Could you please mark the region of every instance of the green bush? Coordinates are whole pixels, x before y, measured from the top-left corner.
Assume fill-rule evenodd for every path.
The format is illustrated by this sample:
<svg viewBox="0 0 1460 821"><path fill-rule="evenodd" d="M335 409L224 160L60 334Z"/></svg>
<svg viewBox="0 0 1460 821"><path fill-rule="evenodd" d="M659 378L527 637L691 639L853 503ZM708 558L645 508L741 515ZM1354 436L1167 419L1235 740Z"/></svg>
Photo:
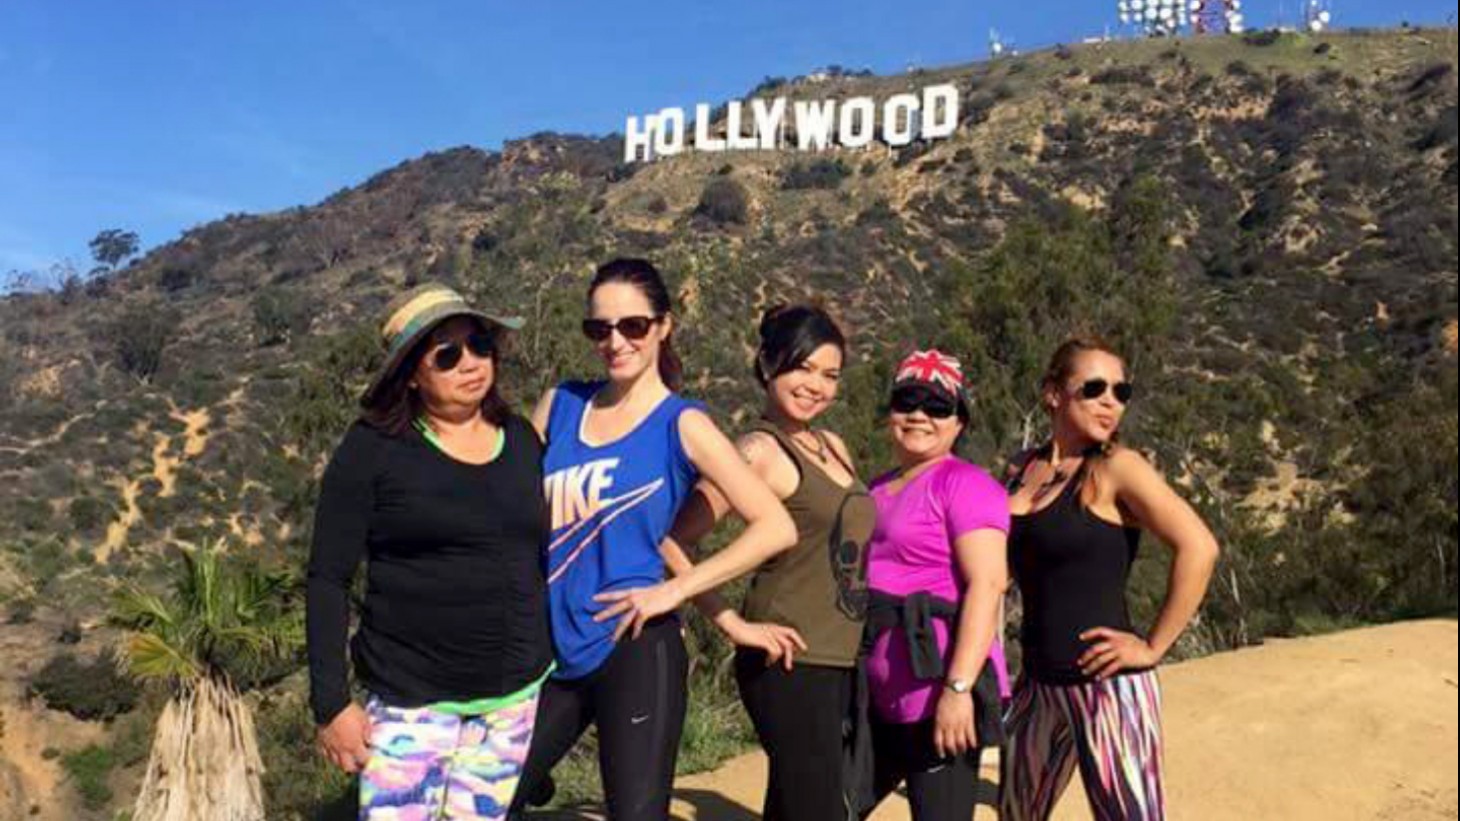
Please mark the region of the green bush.
<svg viewBox="0 0 1460 821"><path fill-rule="evenodd" d="M84 496L73 500L69 507L69 514L72 526L79 535L94 535L109 521L114 512L112 506L94 497Z"/></svg>
<svg viewBox="0 0 1460 821"><path fill-rule="evenodd" d="M168 267L160 271L157 276L158 287L167 294L176 294L192 286L198 279L197 275L192 271L185 268L175 267Z"/></svg>
<svg viewBox="0 0 1460 821"><path fill-rule="evenodd" d="M315 819L334 816L327 812L340 804L349 805L353 798L351 779L325 760L315 744L316 727L302 697L292 692L293 681L279 696L265 698L260 704L256 717L260 754L265 767L263 783L271 819ZM347 813L339 817L354 817Z"/></svg>
<svg viewBox="0 0 1460 821"><path fill-rule="evenodd" d="M313 307L307 296L290 289L271 287L261 291L250 301L260 346L269 346L284 343L306 332L311 322Z"/></svg>
<svg viewBox="0 0 1460 821"><path fill-rule="evenodd" d="M36 608L33 599L22 599L11 604L7 616L6 623L12 626L23 626L33 622Z"/></svg>
<svg viewBox="0 0 1460 821"><path fill-rule="evenodd" d="M44 701L48 708L63 711L81 720L109 720L135 709L139 695L139 688L131 679L123 674L115 660L104 656L85 663L71 653L64 653L51 659L30 682L30 692Z"/></svg>
<svg viewBox="0 0 1460 821"><path fill-rule="evenodd" d="M749 199L745 188L733 179L722 177L717 177L708 183L703 192L695 213L721 225L732 224L743 225L748 221Z"/></svg>
<svg viewBox="0 0 1460 821"><path fill-rule="evenodd" d="M105 334L112 346L120 366L124 371L145 382L151 380L161 367L164 350L176 336L182 316L176 310L145 302L137 302L130 305L106 327Z"/></svg>
<svg viewBox="0 0 1460 821"><path fill-rule="evenodd" d="M82 798L84 806L91 810L102 810L112 801L113 793L108 783L115 761L109 749L94 744L80 750L64 755L61 762L73 785Z"/></svg>
<svg viewBox="0 0 1460 821"><path fill-rule="evenodd" d="M843 181L854 172L840 159L821 158L807 162L795 162L782 173L782 190L834 190L840 187Z"/></svg>

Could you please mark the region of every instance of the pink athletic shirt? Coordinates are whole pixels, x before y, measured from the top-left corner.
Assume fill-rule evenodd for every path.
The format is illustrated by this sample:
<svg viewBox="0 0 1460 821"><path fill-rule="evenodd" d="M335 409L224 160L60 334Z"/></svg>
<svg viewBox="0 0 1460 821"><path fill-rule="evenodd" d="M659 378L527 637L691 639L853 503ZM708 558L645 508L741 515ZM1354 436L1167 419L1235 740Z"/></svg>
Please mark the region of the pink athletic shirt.
<svg viewBox="0 0 1460 821"><path fill-rule="evenodd" d="M990 529L1008 533L1011 524L1006 490L981 468L951 456L910 481L894 495L887 487L897 474L889 473L873 481L870 491L877 508L878 520L869 548L869 588L901 598L922 591L951 602L961 603L965 587L953 550L953 541L976 530ZM879 719L891 723L917 723L934 718L944 682L916 680L913 676L906 639L900 630L890 630L879 637L867 662L873 707ZM1001 694L1008 699L1011 689L1001 640L997 636L989 657L999 678ZM941 620L933 620L946 664L951 661L950 625Z"/></svg>

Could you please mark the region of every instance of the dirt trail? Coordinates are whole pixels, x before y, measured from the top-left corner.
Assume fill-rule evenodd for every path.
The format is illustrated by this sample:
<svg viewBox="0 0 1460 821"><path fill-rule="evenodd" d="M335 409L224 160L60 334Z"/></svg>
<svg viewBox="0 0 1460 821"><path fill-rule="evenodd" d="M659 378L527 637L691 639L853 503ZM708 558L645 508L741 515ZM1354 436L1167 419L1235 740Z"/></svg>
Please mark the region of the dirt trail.
<svg viewBox="0 0 1460 821"><path fill-rule="evenodd" d="M1195 821L1282 819L1286 821L1437 821L1460 816L1457 769L1460 765L1460 703L1457 699L1460 633L1454 621L1407 623L1310 639L1285 641L1169 667L1163 673L1167 710L1168 786L1172 815ZM682 780L673 816L676 821L755 821L764 787L765 763L758 754L733 761L719 772ZM1089 821L1079 783L1075 783L1054 817L1056 821ZM872 821L908 821L906 802L896 798L879 809ZM569 813L542 817L561 821L599 816ZM993 812L981 808L978 819L996 818Z"/></svg>
<svg viewBox="0 0 1460 821"><path fill-rule="evenodd" d="M138 501L144 480L148 478L155 479L160 487L158 494L162 499L174 496L177 488L177 471L186 460L195 458L205 452L209 439L208 428L212 421L211 413L207 408L190 411L183 411L174 407L169 418L184 424L184 431L176 437L157 433L152 453L152 467L145 476L119 482L124 509L117 519L108 526L106 536L94 555L98 563L105 563L111 555L125 546L131 529L141 521L141 513Z"/></svg>
<svg viewBox="0 0 1460 821"><path fill-rule="evenodd" d="M95 555L98 564L105 564L113 553L125 546L132 527L140 521L141 513L138 500L141 490L141 479L120 482L120 487L124 509L120 516L108 526L106 536Z"/></svg>

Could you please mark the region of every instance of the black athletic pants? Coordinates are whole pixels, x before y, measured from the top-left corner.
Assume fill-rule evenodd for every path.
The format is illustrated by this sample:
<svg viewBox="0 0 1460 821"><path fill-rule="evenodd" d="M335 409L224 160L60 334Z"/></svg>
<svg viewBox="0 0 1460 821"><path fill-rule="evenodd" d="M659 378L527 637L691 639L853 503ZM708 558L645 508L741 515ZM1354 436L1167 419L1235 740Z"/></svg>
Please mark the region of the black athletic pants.
<svg viewBox="0 0 1460 821"><path fill-rule="evenodd" d="M764 821L847 821L849 816L843 764L856 670L800 665L788 674L780 665L767 669L764 652L741 650L736 656L736 673L742 699L770 761L769 784L763 811Z"/></svg>
<svg viewBox="0 0 1460 821"><path fill-rule="evenodd" d="M586 678L573 681L549 681L542 694L534 737L513 808L514 817L523 810L522 804L551 773L554 766L570 751L590 725L597 725L600 769L609 821L667 821L676 761L686 713L688 660L678 620L664 619L649 625L638 640L624 640L601 670Z"/></svg>
<svg viewBox="0 0 1460 821"><path fill-rule="evenodd" d="M879 803L906 781L913 821L970 821L973 817L977 800L981 748L954 759L941 759L934 748L934 722L914 724L884 724L873 718L872 731L875 760L875 792Z"/></svg>

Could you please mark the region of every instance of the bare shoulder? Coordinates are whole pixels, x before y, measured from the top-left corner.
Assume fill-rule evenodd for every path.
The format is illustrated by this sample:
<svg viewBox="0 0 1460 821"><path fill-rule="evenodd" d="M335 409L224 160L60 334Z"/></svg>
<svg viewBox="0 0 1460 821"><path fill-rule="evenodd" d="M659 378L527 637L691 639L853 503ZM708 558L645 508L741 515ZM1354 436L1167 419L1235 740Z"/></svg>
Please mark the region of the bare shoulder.
<svg viewBox="0 0 1460 821"><path fill-rule="evenodd" d="M1106 467L1108 475L1114 480L1118 490L1145 490L1166 485L1165 479L1151 462L1140 451L1117 444L1106 457Z"/></svg>
<svg viewBox="0 0 1460 821"><path fill-rule="evenodd" d="M703 456L724 452L733 447L729 439L705 410L693 406L681 412L677 422L681 440L693 460L697 460Z"/></svg>
<svg viewBox="0 0 1460 821"><path fill-rule="evenodd" d="M751 431L740 436L736 441L736 446L746 460L752 464L762 462L780 450L779 446L773 436L763 431Z"/></svg>
<svg viewBox="0 0 1460 821"><path fill-rule="evenodd" d="M557 388L550 388L540 397L532 413L530 421L540 437L545 440L552 407L557 393Z"/></svg>

